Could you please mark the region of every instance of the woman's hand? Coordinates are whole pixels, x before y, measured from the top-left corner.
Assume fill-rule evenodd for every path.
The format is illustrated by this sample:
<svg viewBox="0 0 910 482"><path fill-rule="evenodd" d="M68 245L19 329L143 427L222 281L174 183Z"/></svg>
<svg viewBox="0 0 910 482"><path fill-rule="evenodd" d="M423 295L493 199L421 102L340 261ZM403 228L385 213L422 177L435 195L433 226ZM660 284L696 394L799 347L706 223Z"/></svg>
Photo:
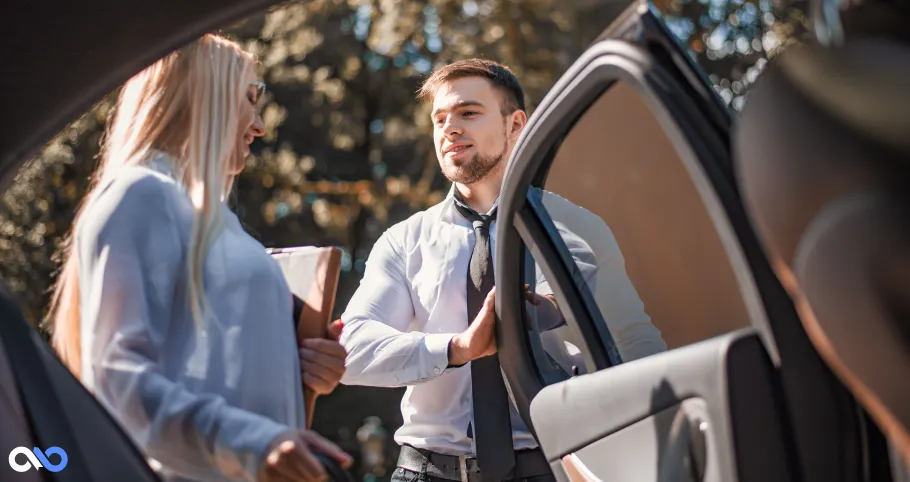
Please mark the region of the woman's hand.
<svg viewBox="0 0 910 482"><path fill-rule="evenodd" d="M314 450L320 452L335 460L345 469L351 466L353 459L336 445L311 431L301 430L288 430L277 437L271 442L266 453L265 459L261 465L256 480L260 482L280 482L289 481L322 482L328 478L325 469L313 454Z"/></svg>
<svg viewBox="0 0 910 482"><path fill-rule="evenodd" d="M343 346L338 341L343 326L340 320L336 320L329 328L329 339L310 338L302 340L299 351L302 376L305 386L321 396L331 393L337 386L345 371L345 360L347 353Z"/></svg>

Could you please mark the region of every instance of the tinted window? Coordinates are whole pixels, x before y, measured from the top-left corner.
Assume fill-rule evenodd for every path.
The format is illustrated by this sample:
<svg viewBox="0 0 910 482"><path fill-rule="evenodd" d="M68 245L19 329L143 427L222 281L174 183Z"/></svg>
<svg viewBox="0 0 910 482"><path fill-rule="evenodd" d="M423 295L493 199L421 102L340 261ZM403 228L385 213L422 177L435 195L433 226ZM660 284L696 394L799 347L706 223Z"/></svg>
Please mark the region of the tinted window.
<svg viewBox="0 0 910 482"><path fill-rule="evenodd" d="M727 221L698 165L683 163L684 150L678 152L639 93L628 85L618 83L601 95L572 128L559 147L546 178L542 200L547 214L553 221L571 252L579 237L591 251L596 269L587 284L625 362L662 351L682 346L749 325L750 316L760 316L761 308L751 279ZM558 337L577 352L577 335L572 328L562 328L543 337ZM573 253L580 272L586 273L583 260ZM526 270L536 269L533 259L526 261Z"/></svg>

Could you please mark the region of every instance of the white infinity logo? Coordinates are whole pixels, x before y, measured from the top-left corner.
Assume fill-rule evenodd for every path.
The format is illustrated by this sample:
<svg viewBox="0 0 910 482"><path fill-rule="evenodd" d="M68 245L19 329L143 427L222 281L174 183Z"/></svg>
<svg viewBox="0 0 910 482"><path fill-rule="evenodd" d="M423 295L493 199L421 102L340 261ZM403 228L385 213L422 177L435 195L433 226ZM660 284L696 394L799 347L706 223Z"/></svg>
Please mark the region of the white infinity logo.
<svg viewBox="0 0 910 482"><path fill-rule="evenodd" d="M52 472L59 472L67 465L68 459L66 452L62 449L58 447L51 447L44 451L37 447L30 449L20 446L12 450L9 455L9 464L16 472L25 472L33 467L37 470L44 468ZM55 465L48 460L48 456L57 454L61 460ZM19 463L16 459L18 455L23 455L27 458L27 463Z"/></svg>

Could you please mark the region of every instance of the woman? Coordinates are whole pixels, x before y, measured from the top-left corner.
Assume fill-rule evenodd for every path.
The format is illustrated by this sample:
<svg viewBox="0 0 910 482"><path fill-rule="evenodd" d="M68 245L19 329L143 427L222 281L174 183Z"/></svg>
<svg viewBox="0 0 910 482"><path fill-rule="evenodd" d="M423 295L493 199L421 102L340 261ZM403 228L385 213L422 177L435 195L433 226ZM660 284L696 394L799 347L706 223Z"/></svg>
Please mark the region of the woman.
<svg viewBox="0 0 910 482"><path fill-rule="evenodd" d="M208 35L165 57L130 79L121 91L95 179L76 221L52 307L53 343L66 364L107 407L160 468L166 480L320 480L326 473L310 451L319 450L347 466L351 457L316 434L303 430L305 419L298 351L292 327L292 297L277 264L268 256L263 246L246 233L224 202L254 138L264 133L257 106L264 86L254 78L254 60L235 43L214 35Z"/></svg>

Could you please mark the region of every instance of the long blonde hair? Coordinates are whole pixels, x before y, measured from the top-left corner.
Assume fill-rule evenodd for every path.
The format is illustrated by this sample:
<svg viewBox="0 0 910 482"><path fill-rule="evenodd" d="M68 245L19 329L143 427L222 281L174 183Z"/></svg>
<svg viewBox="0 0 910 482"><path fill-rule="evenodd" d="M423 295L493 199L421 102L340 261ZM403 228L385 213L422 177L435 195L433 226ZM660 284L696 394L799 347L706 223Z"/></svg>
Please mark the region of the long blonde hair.
<svg viewBox="0 0 910 482"><path fill-rule="evenodd" d="M131 78L120 91L114 115L108 126L99 166L73 223L73 228L64 248L63 262L54 291L47 321L51 332L51 343L70 370L79 378L82 372L80 303L79 299L78 256L74 236L82 211L99 186L115 175L120 168L148 162L154 150L163 150L169 154L194 206L194 224L187 254L188 296L193 319L199 330L208 307L204 296L203 267L208 248L221 228L221 204L227 196L231 181L226 165L237 157L238 109L248 87L243 81L253 69L254 59L234 42L213 34L207 35L164 57Z"/></svg>

